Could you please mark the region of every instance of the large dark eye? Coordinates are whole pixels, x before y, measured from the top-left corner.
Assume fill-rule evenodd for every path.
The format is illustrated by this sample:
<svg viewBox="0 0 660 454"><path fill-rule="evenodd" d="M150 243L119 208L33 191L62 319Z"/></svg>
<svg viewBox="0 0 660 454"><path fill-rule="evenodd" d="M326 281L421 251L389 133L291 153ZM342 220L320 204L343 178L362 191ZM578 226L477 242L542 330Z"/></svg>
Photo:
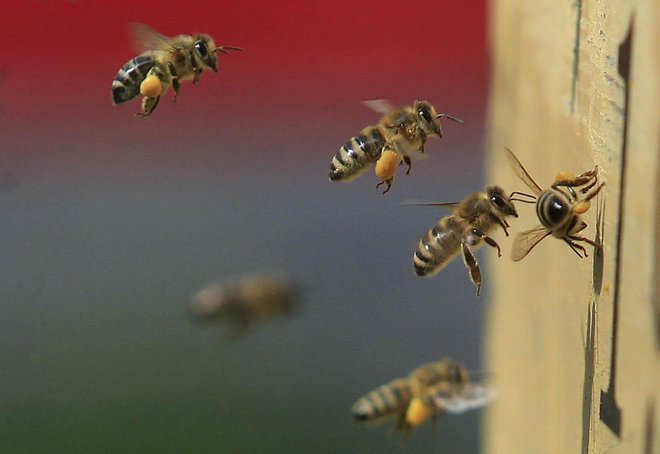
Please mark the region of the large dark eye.
<svg viewBox="0 0 660 454"><path fill-rule="evenodd" d="M502 210L506 207L506 203L503 197L499 194L493 194L491 197L491 201L498 209Z"/></svg>
<svg viewBox="0 0 660 454"><path fill-rule="evenodd" d="M197 50L202 58L206 57L208 53L208 49L205 43L201 41L197 41L194 46Z"/></svg>
<svg viewBox="0 0 660 454"><path fill-rule="evenodd" d="M421 109L418 113L426 123L432 123L433 120L431 115L429 111L425 109Z"/></svg>

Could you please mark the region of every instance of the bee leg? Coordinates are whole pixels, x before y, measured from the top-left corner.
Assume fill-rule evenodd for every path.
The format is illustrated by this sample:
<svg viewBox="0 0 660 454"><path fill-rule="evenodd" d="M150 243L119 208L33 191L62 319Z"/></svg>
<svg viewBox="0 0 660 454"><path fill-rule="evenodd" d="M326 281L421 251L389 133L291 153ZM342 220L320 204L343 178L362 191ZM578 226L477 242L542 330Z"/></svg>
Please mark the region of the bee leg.
<svg viewBox="0 0 660 454"><path fill-rule="evenodd" d="M498 216L493 216L495 220L502 228L504 230L505 236L509 236L507 228L509 228L509 224L508 223L505 219L501 218Z"/></svg>
<svg viewBox="0 0 660 454"><path fill-rule="evenodd" d="M598 180L598 166L594 166L596 167L591 171L590 172L594 173L594 177L592 182L580 189L582 193L587 193L591 188L597 184Z"/></svg>
<svg viewBox="0 0 660 454"><path fill-rule="evenodd" d="M143 97L142 102L142 111L135 114L135 116L141 117L145 117L151 115L157 106L161 97L159 96L153 98L147 97Z"/></svg>
<svg viewBox="0 0 660 454"><path fill-rule="evenodd" d="M474 228L470 230L470 233L482 239L490 246L496 248L498 253L498 257L501 257L501 250L497 242L490 237L482 231L478 229Z"/></svg>
<svg viewBox="0 0 660 454"><path fill-rule="evenodd" d="M179 84L177 72L175 67L172 62L168 62L168 68L171 75L172 87L175 93L173 99L172 97L172 102L175 103L177 99L179 91Z"/></svg>
<svg viewBox="0 0 660 454"><path fill-rule="evenodd" d="M571 235L567 235L567 239L565 240L572 248L577 254L576 248L577 248L583 251L585 257L588 257L586 250L583 246L576 242L584 242L589 244L596 249L598 249L602 246L595 241L588 238L581 236Z"/></svg>
<svg viewBox="0 0 660 454"><path fill-rule="evenodd" d="M393 180L393 178L389 178L389 179L384 180L377 184L376 187L377 188L384 184L386 184L387 185L385 190L384 190L382 194L384 195L386 193L390 191Z"/></svg>
<svg viewBox="0 0 660 454"><path fill-rule="evenodd" d="M424 153L425 150L426 134L421 131L420 131L422 135L421 136L421 144L419 148L420 153Z"/></svg>
<svg viewBox="0 0 660 454"><path fill-rule="evenodd" d="M567 172L561 172L556 176L555 181L551 186L554 189L558 189L558 186L568 187L566 188L587 185L587 191L596 184L598 177L598 167L596 166L593 170L587 171L577 176Z"/></svg>
<svg viewBox="0 0 660 454"><path fill-rule="evenodd" d="M582 258L584 257L588 257L588 255L585 248L581 245L567 238L564 238L564 240L578 256L578 257ZM584 256L577 250L581 250L584 255Z"/></svg>
<svg viewBox="0 0 660 454"><path fill-rule="evenodd" d="M480 291L482 279L479 266L477 261L466 242L464 240L462 243L462 249L464 262L466 266L469 270L470 278L473 283L477 288L476 296L480 296Z"/></svg>
<svg viewBox="0 0 660 454"><path fill-rule="evenodd" d="M586 201L590 200L591 199L596 196L605 185L605 183L603 182L594 189L591 193L587 194L583 200ZM594 185L590 185L592 186L587 186L590 188ZM584 191L582 192L586 192L588 191Z"/></svg>
<svg viewBox="0 0 660 454"><path fill-rule="evenodd" d="M410 157L409 156L404 154L403 157L402 161L398 164L401 165L405 162L405 163L408 167L406 173L406 175L409 175L411 170L412 165L412 161Z"/></svg>
<svg viewBox="0 0 660 454"><path fill-rule="evenodd" d="M201 71L195 59L192 54L191 52L188 56L189 62L193 70L194 74L193 84L197 84L199 82L199 78L201 73Z"/></svg>

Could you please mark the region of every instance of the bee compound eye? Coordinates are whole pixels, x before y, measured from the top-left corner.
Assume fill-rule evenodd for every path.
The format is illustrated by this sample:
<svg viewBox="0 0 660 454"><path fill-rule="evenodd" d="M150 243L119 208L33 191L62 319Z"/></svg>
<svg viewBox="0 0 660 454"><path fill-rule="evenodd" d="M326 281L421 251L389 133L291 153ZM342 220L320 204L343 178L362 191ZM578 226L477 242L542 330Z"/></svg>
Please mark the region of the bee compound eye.
<svg viewBox="0 0 660 454"><path fill-rule="evenodd" d="M206 45L203 41L197 41L194 46L202 57L205 57L208 53L208 49Z"/></svg>
<svg viewBox="0 0 660 454"><path fill-rule="evenodd" d="M498 194L493 194L491 197L491 201L497 208L502 209L506 206L505 202L503 198L503 197Z"/></svg>
<svg viewBox="0 0 660 454"><path fill-rule="evenodd" d="M431 116L429 112L425 109L421 109L420 111L419 109L419 114L425 122L430 123L433 121Z"/></svg>

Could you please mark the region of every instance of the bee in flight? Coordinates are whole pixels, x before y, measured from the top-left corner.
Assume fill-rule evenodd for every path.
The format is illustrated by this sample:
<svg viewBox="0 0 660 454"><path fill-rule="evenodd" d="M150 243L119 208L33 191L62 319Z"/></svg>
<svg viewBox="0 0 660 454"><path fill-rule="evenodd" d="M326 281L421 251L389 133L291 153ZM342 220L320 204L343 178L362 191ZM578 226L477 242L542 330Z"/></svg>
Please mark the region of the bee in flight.
<svg viewBox="0 0 660 454"><path fill-rule="evenodd" d="M449 358L445 358L439 361L422 365L410 373L408 377L395 379L373 390L356 401L352 408L352 415L357 422L377 425L392 417L397 417L396 429L408 436L415 428L432 418L434 419L443 412L456 414L485 406L495 397L492 390L472 380L467 369L457 362Z"/></svg>
<svg viewBox="0 0 660 454"><path fill-rule="evenodd" d="M199 320L212 320L217 319L226 321L231 327L230 338L238 338L255 324L293 313L296 308L298 292L297 286L289 280L277 274L264 274L245 277L221 283L214 283L201 289L193 296L191 304L191 311Z"/></svg>
<svg viewBox="0 0 660 454"><path fill-rule="evenodd" d="M480 268L472 251L483 245L482 241L492 247L496 248L500 258L501 254L499 245L488 235L496 226L500 226L508 237L508 224L505 218L509 216L518 217L517 212L511 200L499 186L488 186L485 191L472 193L460 202L423 204L421 205L441 206L453 209L452 215L441 218L437 223L420 241L413 257L413 264L416 275L422 277L429 277L434 275L444 268L454 258L462 252L465 265L469 270L470 279L477 288L477 296L479 295L482 281Z"/></svg>
<svg viewBox="0 0 660 454"><path fill-rule="evenodd" d="M443 116L463 124L462 120L446 114L438 114L433 106L426 101L415 101L412 106L395 107L385 100L365 101L367 106L383 115L378 123L367 127L341 147L332 159L329 175L330 181L351 181L366 172L371 164L375 164L375 172L380 181L376 187L386 184L383 195L390 190L398 165L405 163L408 167L406 173L410 173L412 162L409 152L416 150L423 154L428 135L443 138L440 120Z"/></svg>
<svg viewBox="0 0 660 454"><path fill-rule="evenodd" d="M512 252L512 260L517 261L522 259L542 240L550 235L565 241L579 257L587 256L586 250L581 241L598 248L597 242L577 234L588 226L579 216L587 212L591 205L590 200L598 194L603 187L605 183L598 184L598 167L578 175L560 171L550 189L542 190L527 172L513 152L506 147L507 155L510 163L518 177L532 190L533 195L515 191L512 195L527 197L512 200L528 203L535 203L537 216L541 224L534 228L517 234L514 240Z"/></svg>
<svg viewBox="0 0 660 454"><path fill-rule="evenodd" d="M173 103L179 94L180 83L186 80L192 80L196 85L203 70L210 69L217 73L217 52L228 54L230 50L243 50L233 46L217 46L212 38L207 34L183 35L169 38L142 24L132 24L131 31L135 45L141 54L127 62L118 72L112 84L113 104L120 104L135 98L139 93L143 95L141 112L135 115L142 117L150 115L156 108L161 97L172 87L174 91Z"/></svg>

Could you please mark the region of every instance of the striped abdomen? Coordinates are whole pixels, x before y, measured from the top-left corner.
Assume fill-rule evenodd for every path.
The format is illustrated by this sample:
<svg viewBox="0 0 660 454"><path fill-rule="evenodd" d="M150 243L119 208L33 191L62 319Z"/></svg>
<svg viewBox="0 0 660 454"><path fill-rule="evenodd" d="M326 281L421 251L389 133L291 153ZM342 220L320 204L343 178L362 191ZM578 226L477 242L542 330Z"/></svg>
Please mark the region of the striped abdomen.
<svg viewBox="0 0 660 454"><path fill-rule="evenodd" d="M566 224L572 216L571 209L571 202L558 191L550 190L545 190L538 198L536 205L536 209L537 215L542 224L549 229L555 231ZM573 216L573 224L565 230L570 232L574 225L577 221L577 217Z"/></svg>
<svg viewBox="0 0 660 454"><path fill-rule="evenodd" d="M368 165L377 161L385 144L385 137L381 131L375 125L364 129L356 136L351 139L339 149L338 153L333 157L330 169L329 178L333 181L343 180L348 181L355 178L363 173L368 169Z"/></svg>
<svg viewBox="0 0 660 454"><path fill-rule="evenodd" d="M114 104L118 104L126 102L137 96L140 92L140 84L145 78L147 74L156 63L152 55L144 54L134 58L125 64L118 72L112 84L112 95Z"/></svg>
<svg viewBox="0 0 660 454"><path fill-rule="evenodd" d="M454 216L447 216L439 221L431 230L429 230L419 243L416 251L413 257L413 261L415 272L418 276L432 276L441 270L452 259L460 252L461 238L463 229Z"/></svg>
<svg viewBox="0 0 660 454"><path fill-rule="evenodd" d="M405 410L409 403L411 398L411 391L408 379L397 379L377 388L361 398L354 404L351 411L354 418L359 421L370 421L379 419L379 418L401 413Z"/></svg>

